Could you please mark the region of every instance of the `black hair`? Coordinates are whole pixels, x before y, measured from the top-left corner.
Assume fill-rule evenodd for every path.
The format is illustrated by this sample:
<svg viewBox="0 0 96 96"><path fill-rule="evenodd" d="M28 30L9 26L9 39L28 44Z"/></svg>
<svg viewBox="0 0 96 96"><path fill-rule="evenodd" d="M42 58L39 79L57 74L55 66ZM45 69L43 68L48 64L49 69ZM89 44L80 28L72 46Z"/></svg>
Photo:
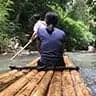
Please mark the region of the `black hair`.
<svg viewBox="0 0 96 96"><path fill-rule="evenodd" d="M58 15L56 13L52 12L47 12L45 16L45 21L47 25L53 24L51 25L55 26L57 23L58 19Z"/></svg>

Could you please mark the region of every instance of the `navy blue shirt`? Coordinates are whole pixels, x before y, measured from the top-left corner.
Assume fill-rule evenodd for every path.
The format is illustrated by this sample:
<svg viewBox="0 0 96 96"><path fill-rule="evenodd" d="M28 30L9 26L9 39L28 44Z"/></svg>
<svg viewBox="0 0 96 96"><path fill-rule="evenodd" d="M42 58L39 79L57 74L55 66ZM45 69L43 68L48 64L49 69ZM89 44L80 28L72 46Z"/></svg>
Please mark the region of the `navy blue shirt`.
<svg viewBox="0 0 96 96"><path fill-rule="evenodd" d="M40 27L38 31L37 30L37 35L39 38L41 43L40 48L41 62L44 64L55 64L59 62L60 62L60 61L63 56L63 49L64 51L63 46L65 35L64 31L61 30L57 28L54 28L53 32L52 30L52 35L51 33L50 35L46 29L46 27Z"/></svg>

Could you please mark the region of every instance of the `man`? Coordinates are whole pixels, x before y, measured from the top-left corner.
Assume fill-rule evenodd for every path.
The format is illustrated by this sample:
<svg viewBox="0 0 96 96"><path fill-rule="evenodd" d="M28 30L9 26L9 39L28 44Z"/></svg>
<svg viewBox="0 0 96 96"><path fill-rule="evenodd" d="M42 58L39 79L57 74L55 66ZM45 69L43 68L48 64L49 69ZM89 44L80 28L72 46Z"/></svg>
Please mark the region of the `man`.
<svg viewBox="0 0 96 96"><path fill-rule="evenodd" d="M63 46L65 35L65 33L61 30L57 28L55 28L56 23L57 25L58 18L57 14L52 12L48 12L47 14L46 12L45 21L47 25L45 26L40 27L37 32L37 42L39 50L41 57L40 62L37 64L42 65L54 66L58 65L56 66L60 65L64 65L63 56Z"/></svg>
<svg viewBox="0 0 96 96"><path fill-rule="evenodd" d="M46 24L44 20L44 14L45 16L44 12L40 14L36 14L33 16L37 21L34 26L33 29L34 33L33 33L31 38L30 41L34 40L37 36L37 32L40 27L46 26Z"/></svg>
<svg viewBox="0 0 96 96"><path fill-rule="evenodd" d="M42 15L39 15L39 14L35 15L34 17L37 18L37 22L35 23L33 30L36 34L38 30L41 26L46 26L46 24L44 20L44 16L43 15L45 15L42 13ZM37 17L38 17L38 18Z"/></svg>

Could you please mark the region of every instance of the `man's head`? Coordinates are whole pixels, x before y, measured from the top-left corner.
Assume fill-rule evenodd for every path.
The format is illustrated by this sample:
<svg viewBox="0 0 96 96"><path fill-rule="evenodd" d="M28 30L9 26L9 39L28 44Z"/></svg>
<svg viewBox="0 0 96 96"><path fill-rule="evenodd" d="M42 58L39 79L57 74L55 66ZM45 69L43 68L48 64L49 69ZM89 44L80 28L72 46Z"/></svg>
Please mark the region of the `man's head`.
<svg viewBox="0 0 96 96"><path fill-rule="evenodd" d="M45 16L45 21L47 25L47 26L51 25L55 26L57 23L58 19L58 15L56 13L52 12L47 12Z"/></svg>

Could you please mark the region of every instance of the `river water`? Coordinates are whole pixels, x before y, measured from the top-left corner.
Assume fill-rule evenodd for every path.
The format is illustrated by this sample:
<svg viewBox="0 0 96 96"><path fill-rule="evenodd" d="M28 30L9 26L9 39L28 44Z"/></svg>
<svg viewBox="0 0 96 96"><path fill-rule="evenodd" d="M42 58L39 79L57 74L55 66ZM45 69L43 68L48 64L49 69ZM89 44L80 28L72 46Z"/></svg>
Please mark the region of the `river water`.
<svg viewBox="0 0 96 96"><path fill-rule="evenodd" d="M92 93L92 96L96 96L96 53L79 52L75 52L73 53L69 52L68 54L68 52L65 54L69 55L74 64L80 67L80 72L82 77L90 89ZM25 55L16 57L13 61L10 61L10 59L12 55L9 55L9 54L5 56L0 55L0 73L10 70L8 67L10 65L25 65L29 63L35 58L39 56L38 53L34 53L31 55Z"/></svg>

